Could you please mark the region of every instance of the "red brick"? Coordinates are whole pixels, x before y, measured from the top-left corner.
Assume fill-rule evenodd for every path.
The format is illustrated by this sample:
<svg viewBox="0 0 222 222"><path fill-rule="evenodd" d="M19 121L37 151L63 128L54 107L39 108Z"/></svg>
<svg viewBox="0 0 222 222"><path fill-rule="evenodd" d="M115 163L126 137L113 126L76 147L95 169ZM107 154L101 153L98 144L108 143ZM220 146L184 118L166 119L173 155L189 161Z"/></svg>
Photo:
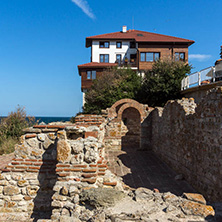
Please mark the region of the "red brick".
<svg viewBox="0 0 222 222"><path fill-rule="evenodd" d="M24 172L26 170L24 169L13 169L10 171L15 172Z"/></svg>
<svg viewBox="0 0 222 222"><path fill-rule="evenodd" d="M47 128L50 129L56 128L57 129L63 129L67 126L59 125L47 125Z"/></svg>
<svg viewBox="0 0 222 222"><path fill-rule="evenodd" d="M34 125L33 128L46 128L47 125Z"/></svg>
<svg viewBox="0 0 222 222"><path fill-rule="evenodd" d="M8 169L1 169L0 171L5 172L10 172L12 170Z"/></svg>
<svg viewBox="0 0 222 222"><path fill-rule="evenodd" d="M105 173L103 172L99 172L98 175L101 176L105 175Z"/></svg>
<svg viewBox="0 0 222 222"><path fill-rule="evenodd" d="M70 175L70 173L59 173L57 174L61 177L65 177Z"/></svg>
<svg viewBox="0 0 222 222"><path fill-rule="evenodd" d="M25 137L26 139L31 138L35 138L36 136L36 134L28 134L30 135L25 135Z"/></svg>
<svg viewBox="0 0 222 222"><path fill-rule="evenodd" d="M32 165L34 163L30 162L25 162L21 164L28 165Z"/></svg>
<svg viewBox="0 0 222 222"><path fill-rule="evenodd" d="M70 171L75 172L81 172L82 170L83 169L79 169L75 168L77 169L70 169Z"/></svg>
<svg viewBox="0 0 222 222"><path fill-rule="evenodd" d="M40 166L44 163L34 163L35 166Z"/></svg>
<svg viewBox="0 0 222 222"><path fill-rule="evenodd" d="M103 163L102 162L102 159L101 159L96 162L99 164Z"/></svg>
<svg viewBox="0 0 222 222"><path fill-rule="evenodd" d="M56 167L70 167L72 165L68 164L57 164Z"/></svg>
<svg viewBox="0 0 222 222"><path fill-rule="evenodd" d="M117 182L103 182L104 185L115 186L117 185Z"/></svg>
<svg viewBox="0 0 222 222"><path fill-rule="evenodd" d="M102 164L97 166L100 168L107 168L107 165L106 164Z"/></svg>
<svg viewBox="0 0 222 222"><path fill-rule="evenodd" d="M92 173L90 172L96 172L98 170L96 169L84 169L81 171L86 172Z"/></svg>
<svg viewBox="0 0 222 222"><path fill-rule="evenodd" d="M27 169L29 167L25 166L15 166L16 169Z"/></svg>
<svg viewBox="0 0 222 222"><path fill-rule="evenodd" d="M61 181L66 181L66 179L64 178L59 178L56 180Z"/></svg>
<svg viewBox="0 0 222 222"><path fill-rule="evenodd" d="M13 158L13 161L24 161L24 159L19 159Z"/></svg>
<svg viewBox="0 0 222 222"><path fill-rule="evenodd" d="M32 166L34 167L29 167L29 169L33 169L36 170L34 169L38 170L41 168L37 166Z"/></svg>
<svg viewBox="0 0 222 222"><path fill-rule="evenodd" d="M79 182L81 180L78 178L74 178L75 181Z"/></svg>
<svg viewBox="0 0 222 222"><path fill-rule="evenodd" d="M10 163L13 165L20 165L20 163L18 162L14 162L14 161Z"/></svg>
<svg viewBox="0 0 222 222"><path fill-rule="evenodd" d="M102 172L106 171L106 169L99 169L100 172Z"/></svg>
<svg viewBox="0 0 222 222"><path fill-rule="evenodd" d="M88 166L86 165L73 165L74 168L86 168Z"/></svg>
<svg viewBox="0 0 222 222"><path fill-rule="evenodd" d="M91 184L95 183L96 181L96 179L82 179L81 182L87 182Z"/></svg>
<svg viewBox="0 0 222 222"><path fill-rule="evenodd" d="M63 169L57 169L54 171L59 172L63 171Z"/></svg>
<svg viewBox="0 0 222 222"><path fill-rule="evenodd" d="M97 167L97 164L91 164L88 166L93 167Z"/></svg>
<svg viewBox="0 0 222 222"><path fill-rule="evenodd" d="M97 138L98 136L98 132L96 131L92 131L94 132L85 132L85 138L90 137L90 136L93 137Z"/></svg>
<svg viewBox="0 0 222 222"><path fill-rule="evenodd" d="M25 159L25 161L30 162L37 162L39 160L33 159ZM41 159L40 161L42 161Z"/></svg>
<svg viewBox="0 0 222 222"><path fill-rule="evenodd" d="M68 168L64 168L63 171L68 171L79 172L83 170L81 169L74 169Z"/></svg>
<svg viewBox="0 0 222 222"><path fill-rule="evenodd" d="M97 177L95 176L97 176L96 172L95 174L90 174L86 173L81 175L85 178Z"/></svg>

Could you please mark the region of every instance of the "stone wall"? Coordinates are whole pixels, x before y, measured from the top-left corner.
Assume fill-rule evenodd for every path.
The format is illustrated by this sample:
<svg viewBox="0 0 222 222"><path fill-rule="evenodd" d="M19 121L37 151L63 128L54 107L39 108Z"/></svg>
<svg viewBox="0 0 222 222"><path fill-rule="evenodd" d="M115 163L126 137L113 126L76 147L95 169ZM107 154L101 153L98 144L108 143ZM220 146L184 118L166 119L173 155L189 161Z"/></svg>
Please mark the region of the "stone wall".
<svg viewBox="0 0 222 222"><path fill-rule="evenodd" d="M213 89L205 98L204 97L197 107L193 99L185 99L173 101L168 101L164 108L157 108L151 112L151 113L146 120L152 122L151 127L152 132L151 143L153 151L163 160L178 172L183 174L186 179L200 192L206 196L210 201L221 201L222 197L221 188L222 190L222 107L222 88Z"/></svg>
<svg viewBox="0 0 222 222"><path fill-rule="evenodd" d="M75 125L78 126L88 127L89 126L100 126L105 120L105 118L101 115L96 115L86 114L82 114L75 117Z"/></svg>
<svg viewBox="0 0 222 222"><path fill-rule="evenodd" d="M7 221L36 221L39 219L52 219L57 222L63 216L72 216L77 208L78 202L79 189L85 187L121 187L121 181L107 169L103 142L104 138L104 123L99 126L82 127L74 125L38 125L25 130L25 134L21 138L21 143L15 147L15 158L2 171L0 175L0 220Z"/></svg>
<svg viewBox="0 0 222 222"><path fill-rule="evenodd" d="M138 149L146 149L147 145L147 139L145 138L147 135L147 122L144 122L144 120L152 109L146 105L141 104L134 100L130 99L123 99L116 102L112 107L108 109L108 115L105 133L105 145L107 150L119 150L123 149L124 150L129 148Z"/></svg>
<svg viewBox="0 0 222 222"><path fill-rule="evenodd" d="M199 103L203 97L207 95L209 91L218 86L222 86L222 81L216 81L218 82L214 82L209 84L203 84L199 86L189 88L185 90L181 91L181 95L184 97L189 98L194 98L195 102L195 103L199 104Z"/></svg>

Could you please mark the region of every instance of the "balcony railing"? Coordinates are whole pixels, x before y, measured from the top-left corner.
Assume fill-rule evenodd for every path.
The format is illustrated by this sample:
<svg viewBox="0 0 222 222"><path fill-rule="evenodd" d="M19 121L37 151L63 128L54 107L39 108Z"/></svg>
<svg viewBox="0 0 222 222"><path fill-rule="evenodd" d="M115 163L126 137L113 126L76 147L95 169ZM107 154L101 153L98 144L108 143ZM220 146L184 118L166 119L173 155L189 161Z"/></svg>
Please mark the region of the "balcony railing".
<svg viewBox="0 0 222 222"><path fill-rule="evenodd" d="M215 67L211 66L213 67L209 67L194 73L190 74L184 78L181 82L181 90L183 90L194 87L202 85L212 83L210 82L215 82Z"/></svg>
<svg viewBox="0 0 222 222"><path fill-rule="evenodd" d="M122 62L117 62L119 67L137 67L137 61L126 61L128 62L124 61L120 61Z"/></svg>

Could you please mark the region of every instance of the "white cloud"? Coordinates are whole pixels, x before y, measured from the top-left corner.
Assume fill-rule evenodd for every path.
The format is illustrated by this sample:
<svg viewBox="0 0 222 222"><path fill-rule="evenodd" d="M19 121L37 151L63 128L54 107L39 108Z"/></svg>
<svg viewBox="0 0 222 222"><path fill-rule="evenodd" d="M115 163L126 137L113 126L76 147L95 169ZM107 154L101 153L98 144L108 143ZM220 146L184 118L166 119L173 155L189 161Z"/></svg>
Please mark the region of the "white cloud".
<svg viewBox="0 0 222 222"><path fill-rule="evenodd" d="M189 57L190 60L196 60L200 62L205 61L212 57L211 55L201 54L190 54Z"/></svg>
<svg viewBox="0 0 222 222"><path fill-rule="evenodd" d="M76 4L79 8L81 8L84 13L88 16L93 19L95 19L95 15L93 14L92 10L89 6L88 2L85 0L71 0L72 2Z"/></svg>

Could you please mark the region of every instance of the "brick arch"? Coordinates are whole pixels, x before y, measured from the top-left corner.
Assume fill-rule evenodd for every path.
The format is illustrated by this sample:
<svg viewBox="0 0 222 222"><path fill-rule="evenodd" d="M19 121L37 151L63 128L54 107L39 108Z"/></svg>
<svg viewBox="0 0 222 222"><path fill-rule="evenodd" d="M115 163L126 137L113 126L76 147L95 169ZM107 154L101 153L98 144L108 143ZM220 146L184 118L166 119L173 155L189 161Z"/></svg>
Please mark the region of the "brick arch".
<svg viewBox="0 0 222 222"><path fill-rule="evenodd" d="M140 120L143 121L146 116L146 114L144 110L143 105L142 105L139 103L135 101L137 103L131 102L132 103L127 103L121 106L119 110L117 115L117 119L120 120L122 119L122 115L125 110L129 108L133 108L137 110L140 114Z"/></svg>
<svg viewBox="0 0 222 222"><path fill-rule="evenodd" d="M133 107L137 109L143 110L143 108L142 104L141 104L135 100L131 99L122 99L118 101L113 104L111 108L110 108L108 112L108 116L109 118L112 117L117 117L119 113L119 112L122 107L123 106L127 104L129 104ZM145 117L145 115L144 110L141 116ZM117 107L119 107L119 110L117 110Z"/></svg>

